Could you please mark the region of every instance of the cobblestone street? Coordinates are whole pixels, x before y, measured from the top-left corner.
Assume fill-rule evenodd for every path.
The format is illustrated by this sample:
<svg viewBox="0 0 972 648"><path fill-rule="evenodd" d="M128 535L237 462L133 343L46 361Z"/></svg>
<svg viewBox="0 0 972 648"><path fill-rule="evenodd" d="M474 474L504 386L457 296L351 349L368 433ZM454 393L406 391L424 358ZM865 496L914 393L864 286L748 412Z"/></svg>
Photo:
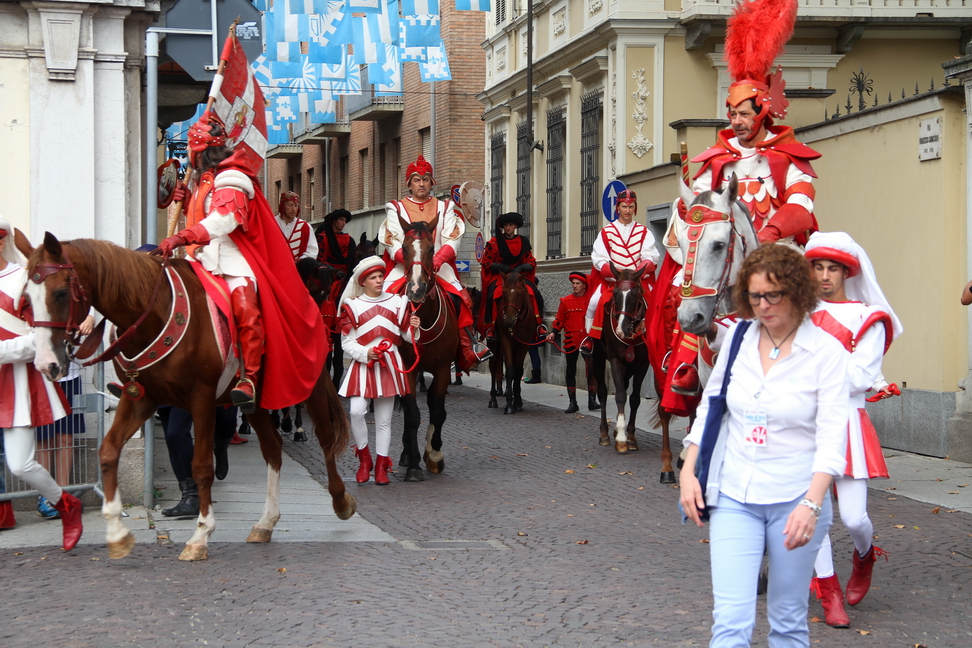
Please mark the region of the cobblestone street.
<svg viewBox="0 0 972 648"><path fill-rule="evenodd" d="M640 433L641 451L623 456L597 445L597 416L568 414L528 402L523 413L510 416L486 408L487 394L469 387L451 387L444 438L446 470L419 483L402 483L399 468L388 487L354 484L355 459L349 451L341 458L342 474L357 498L360 516L394 538L395 542L279 542L263 545L221 542L218 529L207 563L178 562L181 544L139 544L126 560L109 561L104 545L81 545L69 554L48 546L3 551L0 576L5 588L0 636L2 646L353 646L707 646L711 608L706 531L679 524L676 488L659 484L659 437ZM972 644L969 592L972 581L972 518L968 513L895 495L892 490L870 490L870 509L877 541L891 557L876 564L873 588L861 604L850 610L851 630L835 630L820 622L811 623L811 645L822 648L889 647L966 648ZM321 451L314 443L296 444L287 437L284 449L319 480L324 471ZM850 574L852 545L838 522L833 533L841 582ZM767 629L763 599L753 645L765 646ZM227 480L262 481L264 476L238 472ZM393 438L392 457L397 462L401 442ZM819 604L811 601L810 615L823 617ZM396 414L393 431L401 431L401 414Z"/></svg>

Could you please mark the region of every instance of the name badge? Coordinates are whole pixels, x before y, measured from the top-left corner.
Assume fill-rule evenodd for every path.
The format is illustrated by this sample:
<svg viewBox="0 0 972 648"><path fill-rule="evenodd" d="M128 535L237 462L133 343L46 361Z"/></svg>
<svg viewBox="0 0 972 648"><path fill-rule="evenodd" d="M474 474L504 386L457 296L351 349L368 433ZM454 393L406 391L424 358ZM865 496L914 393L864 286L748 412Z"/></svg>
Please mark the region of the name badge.
<svg viewBox="0 0 972 648"><path fill-rule="evenodd" d="M744 440L745 444L750 446L765 447L767 439L767 416L765 412L754 410L744 410L744 428L745 436Z"/></svg>

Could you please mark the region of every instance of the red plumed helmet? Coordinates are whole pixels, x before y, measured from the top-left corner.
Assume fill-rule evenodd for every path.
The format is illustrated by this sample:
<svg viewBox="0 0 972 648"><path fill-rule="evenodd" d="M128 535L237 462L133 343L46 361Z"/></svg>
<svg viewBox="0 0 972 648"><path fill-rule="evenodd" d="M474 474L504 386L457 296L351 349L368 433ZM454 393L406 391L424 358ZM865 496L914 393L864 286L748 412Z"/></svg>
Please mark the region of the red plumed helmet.
<svg viewBox="0 0 972 648"><path fill-rule="evenodd" d="M785 118L789 103L784 96L785 83L780 68L771 77L770 69L774 60L781 52L793 33L797 12L797 0L751 0L738 3L733 14L728 21L724 55L730 76L733 80L727 99L727 106L734 107L751 98L758 109L762 109L757 117L757 123L771 124L773 117L780 119Z"/></svg>

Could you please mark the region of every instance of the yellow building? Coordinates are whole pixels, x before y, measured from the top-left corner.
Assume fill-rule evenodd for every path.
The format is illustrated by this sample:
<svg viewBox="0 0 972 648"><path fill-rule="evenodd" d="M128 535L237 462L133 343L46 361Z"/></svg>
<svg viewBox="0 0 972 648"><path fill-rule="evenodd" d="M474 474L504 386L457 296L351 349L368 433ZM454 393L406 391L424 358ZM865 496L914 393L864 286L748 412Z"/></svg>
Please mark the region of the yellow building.
<svg viewBox="0 0 972 648"><path fill-rule="evenodd" d="M867 249L883 287L906 329L885 358L884 375L904 388L904 397L879 403L872 412L886 446L937 456L972 460L972 435L963 430L964 395L958 383L969 374L969 324L958 296L971 271L968 260L965 94L956 86L946 87L942 63L961 55L972 34L972 2L936 3L934 7L888 0L833 4L800 0L795 34L777 61L783 68L791 107L785 123L796 128L798 138L824 155L813 164L817 174L815 212L822 230L845 230ZM733 2L560 0L533 4L533 112L535 148L527 141L526 18L524 7L497 0L486 29L486 86L480 97L484 110L490 215L520 210L540 265L541 287L551 310L568 290L566 272L590 269L589 253L596 234L606 222L600 207L605 184L617 179L639 194L639 218L660 238L677 193L679 141L685 141L693 157L715 141L716 131L727 124L724 105L729 80L722 54L726 20ZM561 374L559 357L550 355L545 376L552 380ZM940 144L926 149L931 136Z"/></svg>

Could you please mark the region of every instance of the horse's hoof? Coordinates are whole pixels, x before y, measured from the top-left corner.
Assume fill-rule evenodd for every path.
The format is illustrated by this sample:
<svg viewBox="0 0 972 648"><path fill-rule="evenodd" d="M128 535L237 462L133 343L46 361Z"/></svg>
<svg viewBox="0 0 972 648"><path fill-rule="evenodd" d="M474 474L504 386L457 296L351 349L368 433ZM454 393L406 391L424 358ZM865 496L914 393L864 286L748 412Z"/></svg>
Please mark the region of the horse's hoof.
<svg viewBox="0 0 972 648"><path fill-rule="evenodd" d="M333 504L334 511L340 520L348 520L355 514L357 505L356 500L350 493L345 493L344 503L344 507L339 507L336 501Z"/></svg>
<svg viewBox="0 0 972 648"><path fill-rule="evenodd" d="M271 541L273 532L273 529L267 529L254 526L248 536L246 540L247 543L267 543Z"/></svg>
<svg viewBox="0 0 972 648"><path fill-rule="evenodd" d="M404 480L406 482L420 482L424 481L424 475L422 469L419 467L408 467L406 470Z"/></svg>
<svg viewBox="0 0 972 648"><path fill-rule="evenodd" d="M661 473L660 478L660 483L665 484L672 484L676 483L674 471L666 471Z"/></svg>
<svg viewBox="0 0 972 648"><path fill-rule="evenodd" d="M495 401L490 401L488 404L488 408L498 408L498 403Z"/></svg>
<svg viewBox="0 0 972 648"><path fill-rule="evenodd" d="M504 415L512 414L515 413L515 409L511 406L507 406L504 410Z"/></svg>
<svg viewBox="0 0 972 648"><path fill-rule="evenodd" d="M179 556L179 560L186 561L197 561L208 560L208 545L193 545L187 544Z"/></svg>
<svg viewBox="0 0 972 648"><path fill-rule="evenodd" d="M629 450L627 442L615 442L615 448L616 452L620 454L626 454Z"/></svg>
<svg viewBox="0 0 972 648"><path fill-rule="evenodd" d="M407 455L404 451L400 456L399 463L399 467L407 466L408 462L408 457Z"/></svg>
<svg viewBox="0 0 972 648"><path fill-rule="evenodd" d="M439 474L444 470L445 466L444 457L438 461L431 461L429 452L425 452L423 456L423 460L428 471L433 474Z"/></svg>
<svg viewBox="0 0 972 648"><path fill-rule="evenodd" d="M634 437L630 437L627 443L628 447L628 451L634 452L639 451L638 443Z"/></svg>
<svg viewBox="0 0 972 648"><path fill-rule="evenodd" d="M129 532L124 538L118 541L107 543L110 559L120 559L129 555L134 547L136 541L134 535Z"/></svg>
<svg viewBox="0 0 972 648"><path fill-rule="evenodd" d="M608 446L610 445L610 441L608 437L604 436L599 438L598 442L600 446Z"/></svg>

